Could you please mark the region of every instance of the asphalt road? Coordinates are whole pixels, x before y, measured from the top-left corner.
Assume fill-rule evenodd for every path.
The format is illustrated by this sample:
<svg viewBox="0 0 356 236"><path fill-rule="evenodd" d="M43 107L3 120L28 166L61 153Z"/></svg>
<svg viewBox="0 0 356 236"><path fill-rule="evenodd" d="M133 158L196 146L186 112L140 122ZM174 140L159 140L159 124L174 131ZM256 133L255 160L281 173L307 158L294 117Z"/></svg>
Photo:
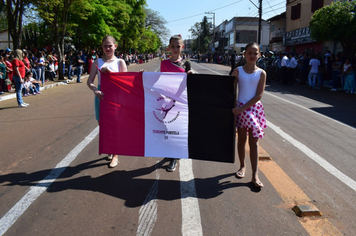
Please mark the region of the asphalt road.
<svg viewBox="0 0 356 236"><path fill-rule="evenodd" d="M260 176L265 187L260 191L252 186L250 166L244 179L236 179L234 175L239 163L229 164L200 161L181 160L176 171L172 173L164 171L168 161L160 158L120 157L120 165L110 170L105 155L98 156L98 130L93 107L94 95L85 84L71 83L46 90L41 95L24 98L31 105L26 108L17 108L15 99L0 101L0 154L0 235L177 235L356 235L355 179L356 95L329 92L327 88L320 90L310 90L299 85L283 86L272 80L267 86L262 101L265 107L269 127L264 138L260 141L261 151L273 159L268 161L261 161ZM192 61L192 68L199 74L228 74L230 67L212 64L198 63ZM315 206L324 215L309 217L297 217L291 207L302 204ZM129 66L129 71L159 71L159 62L156 58L147 64Z"/></svg>

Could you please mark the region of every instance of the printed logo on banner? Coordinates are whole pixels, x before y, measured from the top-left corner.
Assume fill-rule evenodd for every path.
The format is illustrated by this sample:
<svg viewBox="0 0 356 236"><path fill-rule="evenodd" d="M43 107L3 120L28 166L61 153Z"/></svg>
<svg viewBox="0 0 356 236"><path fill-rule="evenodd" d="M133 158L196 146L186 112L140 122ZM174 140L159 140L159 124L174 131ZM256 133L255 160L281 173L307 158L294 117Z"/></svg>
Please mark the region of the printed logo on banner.
<svg viewBox="0 0 356 236"><path fill-rule="evenodd" d="M157 120L161 123L167 124L170 123L174 122L179 116L180 115L180 111L176 112L171 112L173 108L175 105L176 101L174 99L162 95L156 99L160 106L160 108L156 108L156 111L153 111L153 114L156 119ZM169 115L167 114L170 113Z"/></svg>
<svg viewBox="0 0 356 236"><path fill-rule="evenodd" d="M158 102L156 110L153 113L154 118L159 122L166 125L170 124L177 120L180 114L180 111L174 111L173 107L174 108L176 104L176 100L167 96L161 95L155 100ZM155 134L162 134L164 135L164 139L168 139L168 135L179 135L179 131L158 130L153 130L154 135Z"/></svg>

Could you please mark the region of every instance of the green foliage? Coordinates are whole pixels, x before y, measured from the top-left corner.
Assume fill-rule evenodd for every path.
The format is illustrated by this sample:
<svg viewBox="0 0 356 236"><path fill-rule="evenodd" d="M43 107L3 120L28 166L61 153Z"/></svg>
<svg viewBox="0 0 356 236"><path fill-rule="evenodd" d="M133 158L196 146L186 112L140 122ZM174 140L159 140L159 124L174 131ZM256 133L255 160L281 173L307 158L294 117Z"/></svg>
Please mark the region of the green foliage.
<svg viewBox="0 0 356 236"><path fill-rule="evenodd" d="M72 35L74 41L77 48L96 48L100 46L102 38L106 35L110 35L114 36L117 40L121 37L121 33L117 30L123 22L127 21L127 18L119 18L114 16L122 15L126 10L126 5L122 1L114 0L107 1L103 0L92 0L88 1L91 7L88 11L88 15L84 18L79 14L72 14L70 19L78 24L75 28L75 34Z"/></svg>
<svg viewBox="0 0 356 236"><path fill-rule="evenodd" d="M70 36L75 33L73 29L79 24L69 18L73 15L75 15L82 20L85 20L93 9L88 1L82 0L37 0L37 6L38 12L40 16L44 21L47 25L51 25L54 31L60 33L63 38L65 35Z"/></svg>
<svg viewBox="0 0 356 236"><path fill-rule="evenodd" d="M161 41L159 40L158 35L155 34L151 29L152 28L147 28L149 29L144 29L143 33L142 33L139 41L138 42L137 50L140 52L144 53L146 52L151 53L155 52L159 48L160 44Z"/></svg>
<svg viewBox="0 0 356 236"><path fill-rule="evenodd" d="M145 0L127 0L126 2L130 8L127 12L130 18L129 19L128 23L123 25L120 31L122 34L122 36L119 42L120 42L121 49L125 54L128 48L135 48L138 46L138 42L142 33L144 30L145 16L146 18L144 7L146 3Z"/></svg>
<svg viewBox="0 0 356 236"><path fill-rule="evenodd" d="M210 26L208 22L206 15L201 22L199 22L195 23L193 27L189 30L192 34L193 38L195 37L195 40L193 44L192 49L194 51L207 52L209 49L209 45L211 41L211 33Z"/></svg>
<svg viewBox="0 0 356 236"><path fill-rule="evenodd" d="M0 14L0 31L6 30L8 29L8 25L6 13L5 11L1 11Z"/></svg>
<svg viewBox="0 0 356 236"><path fill-rule="evenodd" d="M23 36L22 43L23 45L21 46L27 46L29 47L33 45L37 47L38 41L38 37L40 37L41 36L36 33L41 29L39 29L39 25L35 23L30 23L26 25L25 25L23 29L22 38Z"/></svg>
<svg viewBox="0 0 356 236"><path fill-rule="evenodd" d="M23 17L25 9L31 4L32 0L11 0L4 1L6 0L2 0L1 3L0 8L2 11L6 11L7 25L9 34L10 34L13 41L13 48L17 48L21 45L21 41L22 37L21 38L23 23Z"/></svg>
<svg viewBox="0 0 356 236"><path fill-rule="evenodd" d="M165 19L160 16L159 12L155 11L151 9L145 8L145 12L146 16L145 21L145 27L146 29L150 28L160 39L160 41L168 41L170 33L170 30L165 27L165 25L167 22Z"/></svg>
<svg viewBox="0 0 356 236"><path fill-rule="evenodd" d="M312 38L318 41L325 41L329 40L341 43L345 51L350 53L352 57L355 53L356 45L355 46L356 38L356 17L355 19L356 2L354 1L351 2L347 1L343 1L339 2L335 2L320 9L315 12L309 24L310 29Z"/></svg>
<svg viewBox="0 0 356 236"><path fill-rule="evenodd" d="M161 37L163 37L169 32L163 25L167 22L160 17L158 13L149 9L145 9L146 4L145 0L49 0L36 0L35 6L39 16L43 19L43 23L38 23L37 29L33 31L33 27L26 27L24 39L26 40L26 44L36 41L40 47L49 44L60 45L63 50L64 37L70 39L77 49L100 49L101 41L105 35L111 35L115 37L118 43L118 50L125 52L132 48L141 52L152 52L158 49L161 44Z"/></svg>

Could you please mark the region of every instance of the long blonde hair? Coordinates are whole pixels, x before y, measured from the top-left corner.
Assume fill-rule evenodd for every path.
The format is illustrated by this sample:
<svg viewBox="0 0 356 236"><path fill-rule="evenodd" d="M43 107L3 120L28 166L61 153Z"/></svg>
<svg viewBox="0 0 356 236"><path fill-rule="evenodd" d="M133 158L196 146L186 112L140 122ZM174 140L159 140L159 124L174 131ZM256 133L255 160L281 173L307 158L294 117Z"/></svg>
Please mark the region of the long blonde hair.
<svg viewBox="0 0 356 236"><path fill-rule="evenodd" d="M17 59L22 61L23 59L23 54L22 50L18 49L16 49L14 53L14 59Z"/></svg>

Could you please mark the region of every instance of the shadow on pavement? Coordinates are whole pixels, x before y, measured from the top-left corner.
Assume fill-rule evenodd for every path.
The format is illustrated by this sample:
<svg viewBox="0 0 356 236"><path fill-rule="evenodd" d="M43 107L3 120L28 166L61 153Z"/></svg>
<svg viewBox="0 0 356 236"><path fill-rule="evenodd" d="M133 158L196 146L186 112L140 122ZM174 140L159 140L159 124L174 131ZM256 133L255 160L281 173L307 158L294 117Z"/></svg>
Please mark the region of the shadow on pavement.
<svg viewBox="0 0 356 236"><path fill-rule="evenodd" d="M287 85L282 85L277 81L271 81L267 83L265 90L269 92L276 93L289 94L302 96L328 105L331 107L321 107L311 108L311 110L336 120L345 124L356 128L356 121L354 118L354 114L356 114L356 94L347 94L343 92L331 92L328 86L324 87L319 90L310 89L306 86L303 86L299 84ZM324 83L327 84L328 80Z"/></svg>
<svg viewBox="0 0 356 236"><path fill-rule="evenodd" d="M47 192L58 192L68 190L81 190L98 192L125 200L126 207L136 207L142 205L156 180L157 179L145 179L140 177L151 173L158 169L164 169L163 164L168 161L164 159L156 165L129 171L121 170L115 170L98 177L85 176L66 180L60 180L72 177L77 174L85 170L107 165L106 157L91 161L72 167L67 167L61 175L48 187ZM234 176L234 172L204 179L197 178L189 181L194 181L196 188L197 198L204 199L214 198L222 194L227 189L239 187L248 187L251 191L256 192L261 191L250 183L232 183L231 181L219 182L228 177ZM4 186L35 186L49 174L52 170L48 169L32 173L13 173L0 176L0 184L4 183ZM159 189L163 190L158 192L157 199L168 201L179 199L181 198L180 189L181 180L168 180L158 179Z"/></svg>

